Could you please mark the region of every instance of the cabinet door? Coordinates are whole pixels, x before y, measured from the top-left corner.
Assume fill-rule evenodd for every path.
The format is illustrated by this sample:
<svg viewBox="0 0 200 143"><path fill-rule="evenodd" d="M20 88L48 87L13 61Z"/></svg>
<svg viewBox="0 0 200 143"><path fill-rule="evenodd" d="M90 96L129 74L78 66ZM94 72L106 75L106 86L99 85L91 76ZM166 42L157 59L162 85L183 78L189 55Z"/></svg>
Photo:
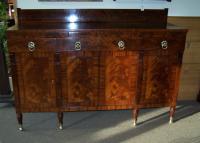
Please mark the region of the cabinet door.
<svg viewBox="0 0 200 143"><path fill-rule="evenodd" d="M21 56L19 64L18 68L19 74L20 97L21 98L20 102L23 109L35 110L38 111L38 109L47 111L51 109L52 108L56 107L56 95L55 82L54 61L54 55L53 53L41 52L34 52L32 53L21 53Z"/></svg>
<svg viewBox="0 0 200 143"><path fill-rule="evenodd" d="M70 107L81 106L94 106L97 104L98 92L98 78L99 74L98 65L98 52L92 51L71 51L64 53L62 53L61 58L62 76L62 92L64 100L64 106Z"/></svg>
<svg viewBox="0 0 200 143"><path fill-rule="evenodd" d="M143 70L142 81L141 86L142 84L141 91L141 95L139 95L138 100L139 105L144 106L142 107L155 106L162 106L167 105L171 102L173 97L177 96L176 93L175 89L177 80L178 72L177 68L180 68L178 63L177 65L177 56L175 53L172 55L164 54L162 54L162 52L156 54L156 50L154 52L155 54L145 54L143 58Z"/></svg>
<svg viewBox="0 0 200 143"><path fill-rule="evenodd" d="M100 88L101 94L99 100L101 105L111 105L118 106L124 105L124 106L128 105L132 105L134 104L134 100L137 93L137 81L138 73L139 57L137 53L138 52L128 51L123 51L118 50L114 51L102 51L101 54L101 59Z"/></svg>

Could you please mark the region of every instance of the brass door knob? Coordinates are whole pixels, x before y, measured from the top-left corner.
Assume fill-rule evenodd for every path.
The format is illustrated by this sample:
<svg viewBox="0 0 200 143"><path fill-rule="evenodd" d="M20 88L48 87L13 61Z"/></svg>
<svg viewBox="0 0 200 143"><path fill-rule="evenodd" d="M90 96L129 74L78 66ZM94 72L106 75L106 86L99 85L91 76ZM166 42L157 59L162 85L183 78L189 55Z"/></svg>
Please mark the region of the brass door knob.
<svg viewBox="0 0 200 143"><path fill-rule="evenodd" d="M125 48L125 42L121 40L118 42L118 47L120 50L124 50Z"/></svg>
<svg viewBox="0 0 200 143"><path fill-rule="evenodd" d="M165 40L161 42L161 48L163 49L167 49L168 47L168 42Z"/></svg>
<svg viewBox="0 0 200 143"><path fill-rule="evenodd" d="M75 42L75 50L81 50L81 43L82 42L79 41Z"/></svg>
<svg viewBox="0 0 200 143"><path fill-rule="evenodd" d="M31 52L35 51L36 47L36 44L35 43L31 41L30 43L29 41L27 46L29 51Z"/></svg>

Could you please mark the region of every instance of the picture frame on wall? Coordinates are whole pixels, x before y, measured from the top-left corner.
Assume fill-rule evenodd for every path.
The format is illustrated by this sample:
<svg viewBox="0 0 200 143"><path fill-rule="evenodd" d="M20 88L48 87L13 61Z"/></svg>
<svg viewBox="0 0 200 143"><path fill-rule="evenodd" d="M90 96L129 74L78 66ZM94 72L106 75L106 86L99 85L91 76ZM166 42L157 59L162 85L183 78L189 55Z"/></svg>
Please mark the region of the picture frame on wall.
<svg viewBox="0 0 200 143"><path fill-rule="evenodd" d="M37 1L46 2L97 2L101 1L101 2L104 0L39 0ZM171 2L171 0L162 0L165 1ZM112 1L116 1L118 0L114 0Z"/></svg>
<svg viewBox="0 0 200 143"><path fill-rule="evenodd" d="M44 2L101 2L104 0L39 0L37 1Z"/></svg>

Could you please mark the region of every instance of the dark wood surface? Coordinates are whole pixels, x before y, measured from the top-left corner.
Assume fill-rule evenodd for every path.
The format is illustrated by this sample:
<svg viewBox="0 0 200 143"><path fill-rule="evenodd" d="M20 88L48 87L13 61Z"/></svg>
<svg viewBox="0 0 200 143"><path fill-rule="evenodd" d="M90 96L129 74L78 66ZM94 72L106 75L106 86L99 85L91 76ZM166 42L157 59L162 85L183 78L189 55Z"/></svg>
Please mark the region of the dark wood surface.
<svg viewBox="0 0 200 143"><path fill-rule="evenodd" d="M97 10L85 11L79 10L55 11L55 15L49 15L52 17L58 16L58 22L64 16L58 12L62 12L66 16L66 12L76 12L81 17L86 17L86 19L81 19L79 22L85 21L86 29L76 29L70 30L69 28L51 29L36 29L38 22L42 24L42 20L46 21L48 11L43 10L43 18L37 19L39 10L34 10L26 11L20 10L21 23L18 29L8 31L8 43L11 61L15 95L16 99L16 108L19 124L21 124L21 113L26 112L58 112L59 123L62 124L62 112L67 111L104 110L133 109L134 122L137 120L138 111L140 108L161 107L167 106L171 107L170 117L174 114L178 93L180 70L181 70L182 56L184 51L186 34L187 30L178 28L160 28L167 24L161 20L162 26L158 27L150 28L143 23L139 29L135 27L111 27L118 21L124 23L129 22L134 24L136 20L129 18L135 14L135 10L130 10L123 12L123 10ZM157 11L147 11L145 16L155 14L155 16L160 13L161 18L166 9L161 12ZM31 51L27 46L29 42L35 42L35 50ZM113 15L114 19L96 17L92 14L103 15L109 16ZM89 28L95 20L101 28ZM163 49L161 45L162 41L167 41L167 49ZM107 28L105 24L100 22L105 21L110 22L111 28ZM33 20L31 28L26 27L29 20ZM125 45L120 48L118 44L122 40ZM27 19L27 23L23 22ZM94 21L91 21L92 16Z"/></svg>
<svg viewBox="0 0 200 143"><path fill-rule="evenodd" d="M73 27L74 27L67 23L73 22L78 23L79 28L84 27L92 28L93 27L87 24L89 23L95 25L104 29L105 28L115 27L115 28L119 27L124 28L142 27L155 28L165 28L167 23L167 17L168 9L160 10L148 10L142 11L139 9L132 10L124 9L114 10L116 9L84 9L78 10L74 9L66 10L45 9L41 10L23 10L19 9L17 10L18 14L18 17L19 27L25 29L29 28L30 29L35 29L36 24L38 29L39 28L43 28L50 29L50 28L57 29L67 29Z"/></svg>
<svg viewBox="0 0 200 143"><path fill-rule="evenodd" d="M200 102L200 89L199 92L197 96L197 101Z"/></svg>
<svg viewBox="0 0 200 143"><path fill-rule="evenodd" d="M0 42L0 102L7 102L10 97L11 99L11 91L9 81L8 73L8 69L6 64L5 53L4 53L1 41Z"/></svg>

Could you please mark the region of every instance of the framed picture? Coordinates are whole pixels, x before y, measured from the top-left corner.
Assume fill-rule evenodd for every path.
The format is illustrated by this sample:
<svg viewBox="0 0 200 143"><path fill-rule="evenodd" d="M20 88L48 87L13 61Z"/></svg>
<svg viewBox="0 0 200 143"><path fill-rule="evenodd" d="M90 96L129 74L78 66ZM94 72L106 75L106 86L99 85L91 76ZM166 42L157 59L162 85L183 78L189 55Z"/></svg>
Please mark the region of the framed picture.
<svg viewBox="0 0 200 143"><path fill-rule="evenodd" d="M93 2L104 1L102 0L39 0L37 1L46 2Z"/></svg>

